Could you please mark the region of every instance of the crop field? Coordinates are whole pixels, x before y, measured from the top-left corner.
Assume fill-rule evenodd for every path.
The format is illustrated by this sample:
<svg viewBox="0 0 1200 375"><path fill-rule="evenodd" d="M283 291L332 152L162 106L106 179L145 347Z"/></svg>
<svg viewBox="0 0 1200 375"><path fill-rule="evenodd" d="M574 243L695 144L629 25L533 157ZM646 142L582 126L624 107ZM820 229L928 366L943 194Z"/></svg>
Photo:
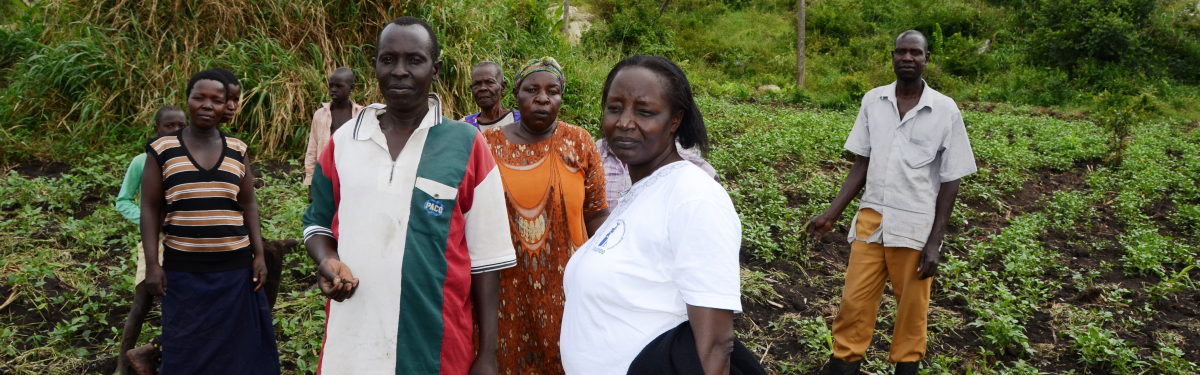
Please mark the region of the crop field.
<svg viewBox="0 0 1200 375"><path fill-rule="evenodd" d="M307 204L300 163L311 114L324 99L324 75L339 65L355 69L360 89L351 97L361 104L381 101L369 70L377 24L400 14L418 15L437 28L446 67L434 88L446 101L446 115L458 118L475 109L466 89L471 64L488 58L511 72L527 59L549 55L564 63L567 79L560 118L599 135L600 90L608 69L623 57L640 52L669 56L688 72L714 146L709 156L742 219L741 277L744 311L735 321L738 336L773 374L818 374L831 351L830 326L838 308L850 246L845 239L855 203L824 238L807 238L804 222L829 206L854 158L842 149L864 91L894 80L886 52L896 33L912 28L928 34L933 57L925 76L930 85L956 99L964 116L980 172L964 178L933 286L924 374L1200 374L1200 140L1200 4L1193 0L983 0L903 1L807 0L807 87L795 85L796 0L572 0L571 27L591 25L578 35L561 35L559 0L196 0L169 2L57 0L0 0L0 343L0 374L113 374L118 341L132 298L138 228L116 213L114 200L129 160L142 149L156 107L182 102L182 85L200 67L227 66L240 74L244 94L239 115L224 130L250 142L265 241L286 251L281 293L272 313L285 374L314 374L323 332L325 298L313 287L315 267L301 244L300 217ZM890 375L887 351L896 308L889 289L885 293L864 372ZM141 333L141 343L159 334L160 316L156 306Z"/></svg>
<svg viewBox="0 0 1200 375"><path fill-rule="evenodd" d="M1102 129L1090 123L1020 108L982 108L964 113L981 172L966 179L955 212L931 306L929 352L923 371L930 374L987 373L1158 373L1191 374L1200 370L1200 298L1196 232L1200 227L1200 131L1195 123L1154 124L1138 128L1120 163L1110 162ZM736 103L707 97L700 100L716 147L710 156L743 219L743 298L747 311L736 320L738 335L775 374L810 374L819 371L830 353L829 328L838 303L849 247L845 239L850 209L838 229L820 239L808 239L800 231L805 220L824 209L837 190L851 162L841 147L855 113ZM0 267L1 341L11 343L0 354L0 372L23 374L106 372L115 366L116 339L132 295L136 228L114 211L113 201L129 154L94 156L77 165L33 161L7 167L0 179ZM323 326L323 297L312 288L314 265L293 241L300 238L299 216L305 207L300 168L294 162L265 164L257 181L265 238L289 249L280 299L274 311L280 350L289 373L313 374ZM882 374L890 372L886 354L894 303L885 295L866 371ZM155 312L144 330L143 340L156 334Z"/></svg>

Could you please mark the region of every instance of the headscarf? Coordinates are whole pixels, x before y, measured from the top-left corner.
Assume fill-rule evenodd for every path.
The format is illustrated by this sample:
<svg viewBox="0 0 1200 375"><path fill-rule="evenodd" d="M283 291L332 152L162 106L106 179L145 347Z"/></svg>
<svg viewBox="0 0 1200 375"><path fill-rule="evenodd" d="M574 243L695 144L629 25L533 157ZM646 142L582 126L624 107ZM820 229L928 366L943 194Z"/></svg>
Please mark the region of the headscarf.
<svg viewBox="0 0 1200 375"><path fill-rule="evenodd" d="M547 56L539 59L530 60L525 67L518 71L515 81L518 89L521 85L522 81L528 76L533 73L542 71L549 72L558 78L561 88L565 91L565 76L559 63L552 57Z"/></svg>

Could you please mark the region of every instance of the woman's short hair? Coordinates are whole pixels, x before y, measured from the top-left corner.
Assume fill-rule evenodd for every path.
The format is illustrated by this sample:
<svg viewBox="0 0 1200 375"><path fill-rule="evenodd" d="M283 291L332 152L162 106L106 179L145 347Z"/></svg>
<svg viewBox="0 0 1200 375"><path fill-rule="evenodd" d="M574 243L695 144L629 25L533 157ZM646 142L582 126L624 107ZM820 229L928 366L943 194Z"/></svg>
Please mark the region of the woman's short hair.
<svg viewBox="0 0 1200 375"><path fill-rule="evenodd" d="M225 91L225 99L228 100L229 96L229 83L223 75L215 70L209 69L196 73L190 78L186 88L185 96L189 97L195 86L200 80L212 80L221 83Z"/></svg>
<svg viewBox="0 0 1200 375"><path fill-rule="evenodd" d="M228 69L220 67L210 69L219 72L224 77L229 85L239 86L240 88L241 85L239 80L233 72Z"/></svg>
<svg viewBox="0 0 1200 375"><path fill-rule="evenodd" d="M603 87L602 102L606 102L614 78L619 71L629 67L640 67L645 68L659 75L665 93L672 106L672 112L683 111L683 117L677 130L676 135L678 142L685 148L699 147L703 155L707 155L709 148L709 141L703 117L699 108L694 99L690 84L684 72L672 61L664 57L645 55L636 55L625 59L615 65L608 75Z"/></svg>

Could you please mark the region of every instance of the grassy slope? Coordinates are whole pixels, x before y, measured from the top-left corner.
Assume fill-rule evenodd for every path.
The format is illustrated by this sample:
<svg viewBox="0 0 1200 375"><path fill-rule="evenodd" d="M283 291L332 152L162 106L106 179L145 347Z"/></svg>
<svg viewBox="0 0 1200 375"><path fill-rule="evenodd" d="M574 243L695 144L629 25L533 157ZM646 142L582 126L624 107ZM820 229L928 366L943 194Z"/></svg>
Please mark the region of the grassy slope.
<svg viewBox="0 0 1200 375"><path fill-rule="evenodd" d="M980 64L1003 67L984 74L957 74L950 61L934 61L929 82L972 108L965 115L981 171L965 180L931 309L930 353L925 367L932 373L998 372L1195 373L1200 362L1200 296L1193 281L1200 222L1200 133L1192 115L1200 88L1167 83L1147 85L1163 109L1155 122L1138 127L1122 162L1113 162L1105 145L1110 134L1085 120L1091 101L1061 73L1024 66L1013 38L991 34L1013 19L997 2L951 1L898 10L902 2L810 1L809 91L789 87L794 32L786 1L713 2L674 0L663 22L675 28L671 49L696 86L715 146L711 157L743 218L743 289L747 312L737 320L739 334L776 373L816 373L828 353L828 327L837 306L849 246L844 242L848 211L838 232L814 242L799 233L803 221L826 207L850 165L842 147L860 92L890 80L883 51L901 16L939 21L951 41L970 53L991 38L994 58ZM61 59L98 48L96 56L116 56L155 74L116 71L98 80L103 89L88 94L71 81L88 70L47 70L33 82L51 88L43 116L68 116L70 121L5 123L4 132L20 134L17 159L47 159L53 151L68 150L67 163L7 162L0 173L0 285L1 340L14 343L0 352L0 373L90 373L112 367L115 341L130 298L136 228L111 209L116 187L155 104L177 96L182 68L164 69L154 55L128 55L159 37L140 34L128 41L91 24L115 20L93 16L74 28L57 29L45 56ZM234 130L256 138L256 151L279 161L297 157L295 139L321 94L320 73L331 64L348 64L365 73L365 61L332 58L360 54L365 37L357 34L308 46L302 33L281 33L300 17L324 17L324 24L347 26L362 19L318 11L317 2L297 2L290 14L265 7L253 12L269 26L256 34L228 25L228 39L190 47L199 58L185 65L227 64L246 72L257 91ZM453 86L470 60L497 59L511 69L525 58L549 54L565 63L570 77L563 118L596 131L599 95L604 75L620 54L611 50L569 46L517 24L531 20L521 0L491 8L460 0L447 5L449 10L470 9L493 23L455 23L442 38L454 71L443 80ZM290 254L276 318L281 353L289 372L310 373L320 345L323 298L310 289L313 264L298 250ZM266 239L299 239L298 217L305 204L295 165L273 161L262 177L259 195ZM884 372L893 304L886 296L868 369ZM151 78L148 92L134 92L128 82ZM371 101L372 83L363 75L360 100ZM603 13L604 0L583 3L583 10ZM84 104L75 110L60 96L81 95ZM1053 110L979 101L1055 105ZM783 93L757 92L762 83L783 86ZM353 4L376 13L370 1L331 4L335 8ZM11 76L0 79L0 90L19 80ZM411 5L409 11L430 12L428 5ZM153 325L144 328L144 339L156 334ZM101 57L96 66L107 69L112 62ZM272 112L282 102L291 109Z"/></svg>

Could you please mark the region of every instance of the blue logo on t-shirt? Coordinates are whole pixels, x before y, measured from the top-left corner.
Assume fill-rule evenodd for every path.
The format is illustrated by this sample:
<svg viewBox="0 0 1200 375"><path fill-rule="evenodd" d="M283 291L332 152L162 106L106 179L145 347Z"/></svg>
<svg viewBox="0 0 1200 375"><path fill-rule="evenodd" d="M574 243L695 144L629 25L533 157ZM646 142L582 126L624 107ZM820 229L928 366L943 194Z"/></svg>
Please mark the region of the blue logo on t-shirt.
<svg viewBox="0 0 1200 375"><path fill-rule="evenodd" d="M442 203L434 199L429 199L424 204L424 208L428 214L432 216L439 217L443 215L444 207Z"/></svg>
<svg viewBox="0 0 1200 375"><path fill-rule="evenodd" d="M602 240L593 247L593 250L603 255L608 250L612 249L616 245L622 241L625 231L625 224L623 219L615 221L612 227L611 227L606 231Z"/></svg>

